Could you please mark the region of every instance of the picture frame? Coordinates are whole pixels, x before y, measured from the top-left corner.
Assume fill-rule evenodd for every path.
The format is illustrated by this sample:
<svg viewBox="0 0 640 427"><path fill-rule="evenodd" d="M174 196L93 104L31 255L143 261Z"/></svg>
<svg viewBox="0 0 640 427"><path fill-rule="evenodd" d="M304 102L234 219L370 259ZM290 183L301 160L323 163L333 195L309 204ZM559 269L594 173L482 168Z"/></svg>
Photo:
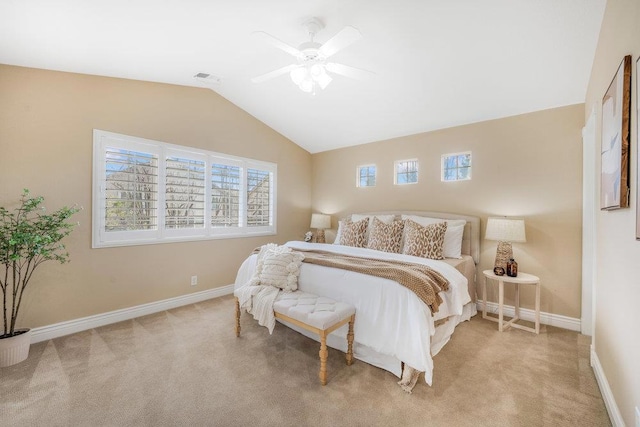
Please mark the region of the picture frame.
<svg viewBox="0 0 640 427"><path fill-rule="evenodd" d="M631 85L631 55L626 55L620 65L602 100L602 129L601 152L601 210L612 210L629 207L629 157L630 135Z"/></svg>
<svg viewBox="0 0 640 427"><path fill-rule="evenodd" d="M636 173L637 177L636 182L636 240L640 240L640 101L640 74L637 69L640 65L640 56L636 61L636 114L637 118L636 123L637 127L636 138L636 155L637 159L636 168Z"/></svg>

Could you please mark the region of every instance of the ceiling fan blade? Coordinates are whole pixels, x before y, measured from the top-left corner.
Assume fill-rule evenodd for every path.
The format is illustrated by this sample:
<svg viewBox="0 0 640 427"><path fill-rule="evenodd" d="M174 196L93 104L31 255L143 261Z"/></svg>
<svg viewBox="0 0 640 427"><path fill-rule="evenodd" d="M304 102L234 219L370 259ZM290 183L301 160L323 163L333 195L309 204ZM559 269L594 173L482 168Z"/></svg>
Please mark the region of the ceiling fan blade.
<svg viewBox="0 0 640 427"><path fill-rule="evenodd" d="M376 74L370 71L349 66L337 63L327 63L326 66L327 71L347 77L354 79L361 80L370 80L374 78Z"/></svg>
<svg viewBox="0 0 640 427"><path fill-rule="evenodd" d="M359 30L351 26L347 26L322 45L319 49L322 54L327 58L362 38L362 35Z"/></svg>
<svg viewBox="0 0 640 427"><path fill-rule="evenodd" d="M289 65L267 73L253 78L250 80L254 83L261 83L284 74L288 73L300 65L294 64Z"/></svg>
<svg viewBox="0 0 640 427"><path fill-rule="evenodd" d="M300 56L301 54L300 50L290 45L267 33L260 31L252 33L256 36L262 39L266 42L296 57Z"/></svg>

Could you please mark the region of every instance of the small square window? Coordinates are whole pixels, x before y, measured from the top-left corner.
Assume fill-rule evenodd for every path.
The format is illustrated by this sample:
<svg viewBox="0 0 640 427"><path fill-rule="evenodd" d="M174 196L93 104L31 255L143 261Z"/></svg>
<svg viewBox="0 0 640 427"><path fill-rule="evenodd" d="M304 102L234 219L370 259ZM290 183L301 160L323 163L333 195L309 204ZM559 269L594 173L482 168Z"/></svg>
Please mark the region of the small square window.
<svg viewBox="0 0 640 427"><path fill-rule="evenodd" d="M464 153L460 153L446 154L442 156L442 169L441 180L446 182L451 181L471 180L471 152L466 152Z"/></svg>
<svg viewBox="0 0 640 427"><path fill-rule="evenodd" d="M395 162L395 171L394 182L396 185L413 184L418 182L418 162L415 158L411 160L404 160Z"/></svg>
<svg viewBox="0 0 640 427"><path fill-rule="evenodd" d="M376 165L365 165L363 166L358 166L357 171L357 181L356 183L357 187L374 187L376 184Z"/></svg>

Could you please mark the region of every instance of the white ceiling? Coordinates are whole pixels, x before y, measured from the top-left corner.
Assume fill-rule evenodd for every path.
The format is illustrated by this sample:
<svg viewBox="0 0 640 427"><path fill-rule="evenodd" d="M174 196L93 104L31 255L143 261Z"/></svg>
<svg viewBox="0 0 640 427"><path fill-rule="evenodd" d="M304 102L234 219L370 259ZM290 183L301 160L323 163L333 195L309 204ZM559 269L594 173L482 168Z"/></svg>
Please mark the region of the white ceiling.
<svg viewBox="0 0 640 427"><path fill-rule="evenodd" d="M559 106L584 102L606 0L235 0L3 0L0 4L0 63L40 68L192 86L204 86L192 77L200 71L222 77L222 83L211 89L312 153ZM315 15L327 26L315 38L321 44L349 24L359 29L364 38L331 57L333 61L376 72L373 82L364 82L337 76L327 88L314 96L301 92L287 75L256 85L249 79L294 62L294 58L250 34L262 30L296 47L308 39L302 23Z"/></svg>

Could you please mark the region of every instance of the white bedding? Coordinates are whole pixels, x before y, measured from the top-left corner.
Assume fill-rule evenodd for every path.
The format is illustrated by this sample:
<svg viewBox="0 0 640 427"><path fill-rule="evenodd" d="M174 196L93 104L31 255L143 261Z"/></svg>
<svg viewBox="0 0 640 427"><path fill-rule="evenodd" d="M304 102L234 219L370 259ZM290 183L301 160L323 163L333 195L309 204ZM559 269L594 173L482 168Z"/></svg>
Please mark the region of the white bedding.
<svg viewBox="0 0 640 427"><path fill-rule="evenodd" d="M368 249L326 244L292 241L285 244L293 249L311 249L329 251L342 254L382 259L402 260L426 265L440 272L450 283L449 291L439 293L444 300L433 317L427 306L413 292L394 281L345 270L305 263L301 264L298 288L303 291L332 298L353 304L356 311L354 357L387 370L401 377L400 361L424 373L426 382L431 385L433 365L432 356L436 354L448 340L456 324L476 313L468 313L471 300L468 292L467 279L455 268L445 262L399 254L391 254ZM252 255L240 266L234 286L238 288L248 283L256 266L256 255ZM346 325L330 335L327 344L342 351L346 350L345 338L347 330ZM438 328L437 340L431 341L436 331L434 321L454 315L444 326ZM303 333L301 328L293 328Z"/></svg>

